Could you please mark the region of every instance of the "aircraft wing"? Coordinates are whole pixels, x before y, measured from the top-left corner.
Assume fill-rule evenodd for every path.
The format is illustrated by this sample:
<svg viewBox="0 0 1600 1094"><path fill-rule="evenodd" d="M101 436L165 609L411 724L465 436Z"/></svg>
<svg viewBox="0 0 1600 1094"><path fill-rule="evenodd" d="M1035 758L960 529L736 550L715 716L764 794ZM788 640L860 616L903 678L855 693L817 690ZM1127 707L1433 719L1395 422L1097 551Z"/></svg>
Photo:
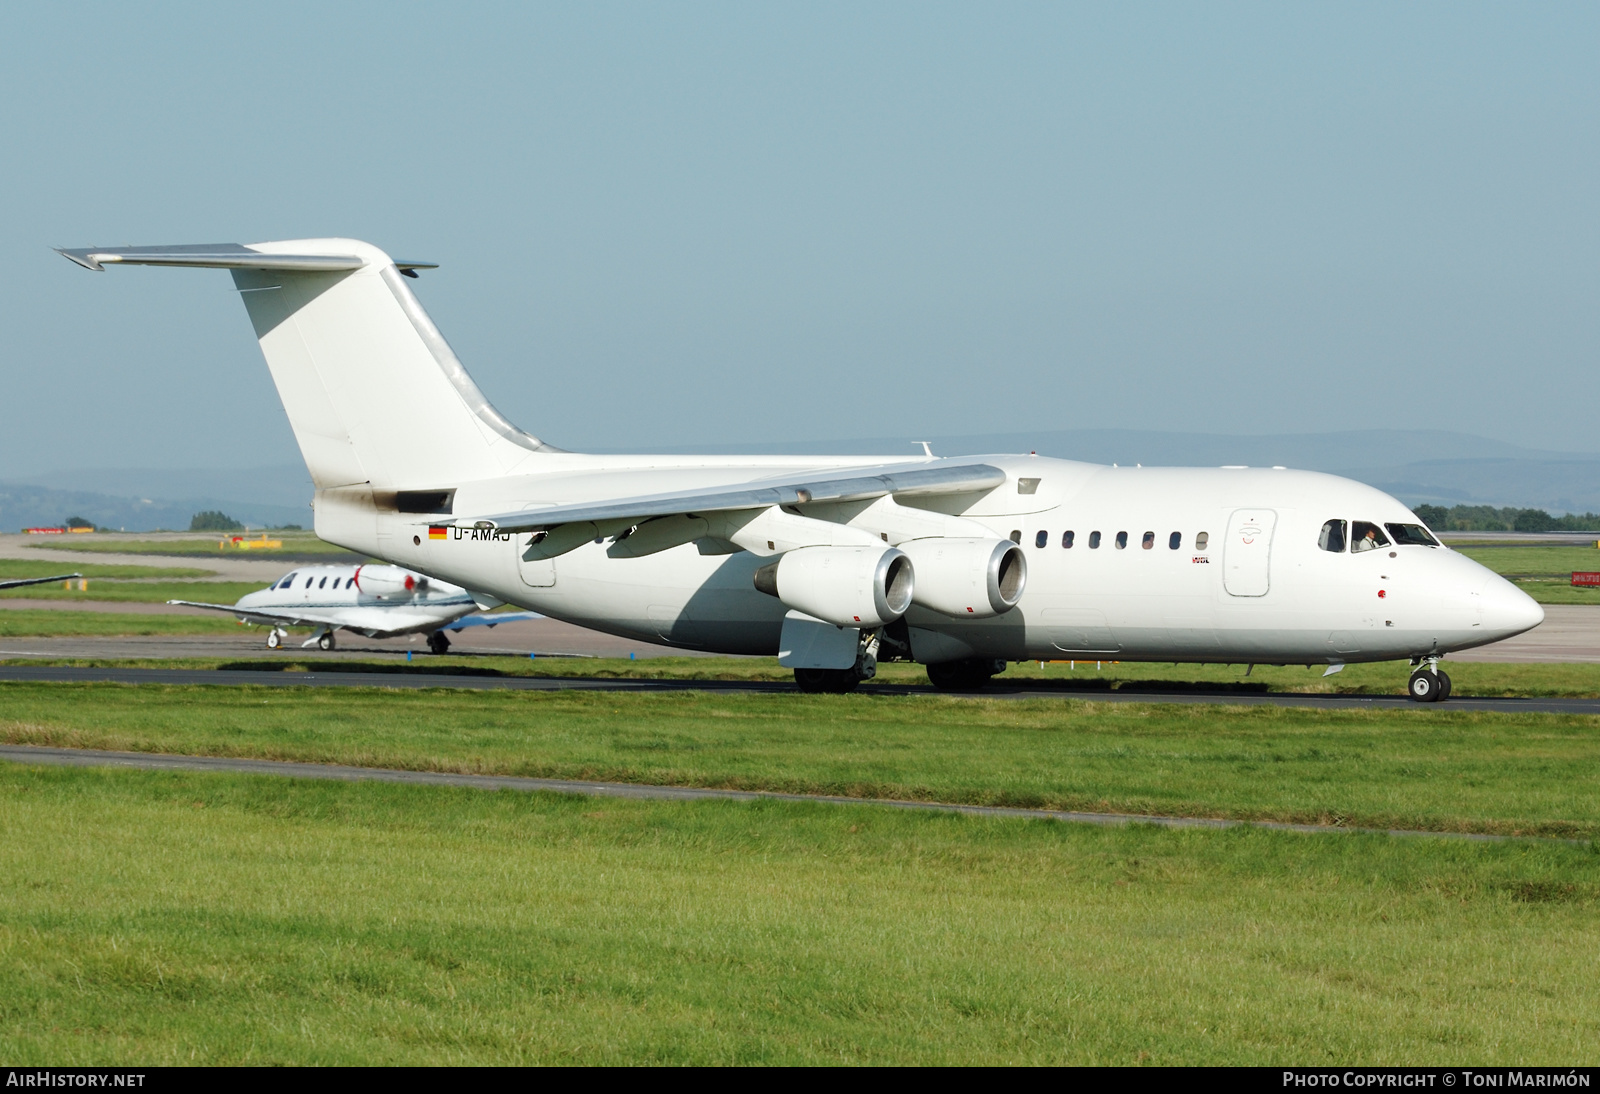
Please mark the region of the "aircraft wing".
<svg viewBox="0 0 1600 1094"><path fill-rule="evenodd" d="M510 513L457 518L450 522L461 527L493 528L505 532L538 532L569 523L633 519L643 520L672 515L762 508L770 506L872 499L888 495L911 497L977 492L991 489L1006 482L1006 472L982 462L960 463L942 459L931 466L884 465L840 470L831 474L766 479L731 488L719 487L579 504L553 506Z"/></svg>
<svg viewBox="0 0 1600 1094"><path fill-rule="evenodd" d="M0 590L40 584L49 583L56 581L82 578L81 572L45 577L22 579L16 579L0 581Z"/></svg>
<svg viewBox="0 0 1600 1094"><path fill-rule="evenodd" d="M310 625L334 627L345 626L344 621L331 616L312 613L277 612L258 609L243 609L235 606L177 600L168 600L168 604L200 608L230 613L248 622L262 624L291 626L300 625Z"/></svg>
<svg viewBox="0 0 1600 1094"><path fill-rule="evenodd" d="M459 631L467 627L484 626L492 628L500 624L525 620L544 618L540 613L530 612L491 613L469 615L458 619L448 624L443 628L455 632Z"/></svg>

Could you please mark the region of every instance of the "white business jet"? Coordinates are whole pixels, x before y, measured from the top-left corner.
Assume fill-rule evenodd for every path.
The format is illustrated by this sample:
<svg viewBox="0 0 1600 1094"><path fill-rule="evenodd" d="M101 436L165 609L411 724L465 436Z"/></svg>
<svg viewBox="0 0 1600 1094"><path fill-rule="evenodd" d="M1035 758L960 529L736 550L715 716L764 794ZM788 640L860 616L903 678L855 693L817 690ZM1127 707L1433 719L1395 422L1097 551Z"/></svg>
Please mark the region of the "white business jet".
<svg viewBox="0 0 1600 1094"><path fill-rule="evenodd" d="M173 599L167 603L226 612L245 622L270 626L266 646L279 649L289 626L310 626L318 629L301 647L335 648L335 631L345 629L377 639L415 633L427 633L430 651L445 654L451 645L444 631L479 625L490 626L536 617L534 613L473 614L498 606L501 601L395 566L366 564L357 566L324 565L304 567L283 576L266 589L244 595L233 606Z"/></svg>
<svg viewBox="0 0 1600 1094"><path fill-rule="evenodd" d="M230 269L315 485L315 530L323 539L584 627L685 648L778 656L804 690L849 690L885 659L923 662L936 688L977 689L1014 659L1322 664L1331 673L1352 662L1410 659L1410 696L1426 702L1449 694L1441 656L1506 638L1540 624L1543 610L1513 585L1438 542L1408 508L1383 492L1336 476L1274 468L1173 469L1110 467L1030 456L868 458L585 455L559 450L514 426L490 405L412 293L408 280L434 264L398 260L354 239L313 239L273 243L61 250L91 271L117 263Z"/></svg>

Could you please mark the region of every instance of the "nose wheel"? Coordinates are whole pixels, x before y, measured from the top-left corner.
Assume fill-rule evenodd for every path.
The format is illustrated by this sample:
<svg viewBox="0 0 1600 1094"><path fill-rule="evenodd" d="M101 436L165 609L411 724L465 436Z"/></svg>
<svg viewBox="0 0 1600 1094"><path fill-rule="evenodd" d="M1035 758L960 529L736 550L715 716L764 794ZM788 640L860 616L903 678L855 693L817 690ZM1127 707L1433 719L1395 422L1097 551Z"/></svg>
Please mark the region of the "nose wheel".
<svg viewBox="0 0 1600 1094"><path fill-rule="evenodd" d="M1417 702L1439 702L1448 698L1451 692L1450 676L1438 667L1438 662L1436 658L1425 662L1412 673L1408 683L1408 695L1411 700Z"/></svg>

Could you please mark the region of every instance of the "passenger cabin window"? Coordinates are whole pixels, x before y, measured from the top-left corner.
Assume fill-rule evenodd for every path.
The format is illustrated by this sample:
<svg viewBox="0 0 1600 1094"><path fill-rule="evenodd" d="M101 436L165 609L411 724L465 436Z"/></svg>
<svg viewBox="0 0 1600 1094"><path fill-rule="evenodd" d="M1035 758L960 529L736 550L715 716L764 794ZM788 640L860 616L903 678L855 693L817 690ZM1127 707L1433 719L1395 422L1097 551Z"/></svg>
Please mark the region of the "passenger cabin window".
<svg viewBox="0 0 1600 1094"><path fill-rule="evenodd" d="M1363 521L1353 521L1351 553L1360 553L1388 546L1389 542L1377 524Z"/></svg>
<svg viewBox="0 0 1600 1094"><path fill-rule="evenodd" d="M324 577L320 580L318 585L319 589L325 587L328 579Z"/></svg>
<svg viewBox="0 0 1600 1094"><path fill-rule="evenodd" d="M1090 549L1098 549L1101 542L1101 533L1098 531L1091 531L1089 538L1089 544Z"/></svg>
<svg viewBox="0 0 1600 1094"><path fill-rule="evenodd" d="M1336 553L1344 552L1346 545L1346 521L1339 519L1333 519L1325 522L1319 535L1318 544L1319 548L1325 551Z"/></svg>
<svg viewBox="0 0 1600 1094"><path fill-rule="evenodd" d="M1155 540L1155 533L1152 531L1148 531L1143 534L1141 545L1142 549L1149 550L1153 548Z"/></svg>
<svg viewBox="0 0 1600 1094"><path fill-rule="evenodd" d="M1195 550L1203 552L1208 548L1209 537L1207 532L1202 531L1198 533L1195 539Z"/></svg>
<svg viewBox="0 0 1600 1094"><path fill-rule="evenodd" d="M1021 530L1013 530L1010 534L1009 538L1014 543L1020 545L1021 539Z"/></svg>
<svg viewBox="0 0 1600 1094"><path fill-rule="evenodd" d="M1115 538L1116 549L1121 550L1126 548L1128 541L1128 533L1125 531L1119 531Z"/></svg>
<svg viewBox="0 0 1600 1094"><path fill-rule="evenodd" d="M1074 546L1075 534L1072 530L1063 531L1061 543L1062 548L1069 549Z"/></svg>
<svg viewBox="0 0 1600 1094"><path fill-rule="evenodd" d="M354 587L355 583L355 579L352 575L352 577L346 580L345 588L348 589Z"/></svg>
<svg viewBox="0 0 1600 1094"><path fill-rule="evenodd" d="M1436 539L1422 525L1412 524L1385 523L1385 527L1398 545L1416 545L1434 547L1439 545Z"/></svg>
<svg viewBox="0 0 1600 1094"><path fill-rule="evenodd" d="M314 575L308 577L305 583L304 587L308 589L312 586L312 584L315 579Z"/></svg>
<svg viewBox="0 0 1600 1094"><path fill-rule="evenodd" d="M1182 537L1180 532L1174 531L1169 535L1169 549L1176 551L1180 549L1181 545Z"/></svg>
<svg viewBox="0 0 1600 1094"><path fill-rule="evenodd" d="M1035 542L1037 548L1042 548L1046 547L1048 543L1049 535L1046 530L1041 530L1036 533Z"/></svg>

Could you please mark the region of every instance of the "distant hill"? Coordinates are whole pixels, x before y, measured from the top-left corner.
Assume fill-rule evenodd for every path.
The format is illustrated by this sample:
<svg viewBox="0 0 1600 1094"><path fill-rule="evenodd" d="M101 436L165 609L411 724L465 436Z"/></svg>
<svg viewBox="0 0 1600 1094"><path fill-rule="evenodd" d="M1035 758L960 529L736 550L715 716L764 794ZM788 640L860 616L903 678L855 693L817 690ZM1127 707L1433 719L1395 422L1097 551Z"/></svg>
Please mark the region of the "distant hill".
<svg viewBox="0 0 1600 1094"><path fill-rule="evenodd" d="M1305 434L1232 435L1104 429L937 436L899 436L837 441L700 444L652 449L669 453L833 454L902 455L920 451L915 442L927 438L937 455L1029 452L1093 462L1164 466L1277 465L1335 473L1369 483L1411 504L1472 504L1540 508L1553 512L1600 512L1600 453L1573 453L1527 448L1455 432L1435 430L1374 430ZM0 531L57 522L72 513L106 526L131 530L186 529L194 512L215 508L255 527L296 523L310 528L312 487L303 465L286 465L242 470L162 470L92 469L23 476L0 482Z"/></svg>
<svg viewBox="0 0 1600 1094"><path fill-rule="evenodd" d="M196 511L219 510L253 527L278 526L291 523L311 528L311 484L303 467L280 467L233 471L143 471L119 469L58 472L17 481L0 481L0 531L14 532L24 527L55 525L69 515L79 515L104 527L138 532L160 529L187 530Z"/></svg>

